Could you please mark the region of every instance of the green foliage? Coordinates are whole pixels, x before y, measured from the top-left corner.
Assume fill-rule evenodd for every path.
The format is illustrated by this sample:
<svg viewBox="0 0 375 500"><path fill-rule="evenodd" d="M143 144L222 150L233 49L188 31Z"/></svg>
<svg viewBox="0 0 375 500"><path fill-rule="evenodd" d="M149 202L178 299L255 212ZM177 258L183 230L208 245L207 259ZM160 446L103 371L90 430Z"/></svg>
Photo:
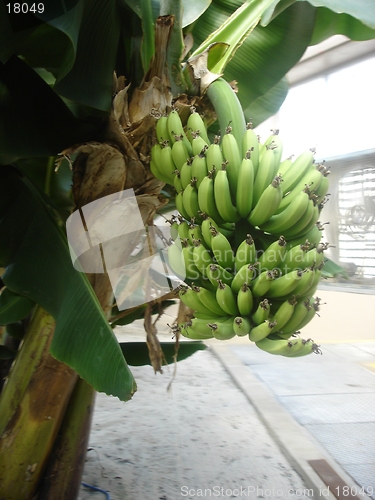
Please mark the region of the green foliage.
<svg viewBox="0 0 375 500"><path fill-rule="evenodd" d="M203 342L199 341L191 341L187 342L183 342L179 344L177 356L176 355L176 342L161 342L161 347L165 357L166 364L173 364L176 356L176 361L181 361L189 357L199 350L203 350L207 348ZM129 365L136 366L151 365L149 355L147 344L144 342L124 342L119 345Z"/></svg>
<svg viewBox="0 0 375 500"><path fill-rule="evenodd" d="M114 395L123 400L129 399L135 390L135 383L123 357L117 341L96 297L84 274L78 272L73 268L66 238L54 215L34 186L26 178L19 175L15 169L3 166L0 171L0 266L5 267L6 271L2 278L6 286L12 291L38 303L57 320L51 350L52 355L73 368L97 390Z"/></svg>
<svg viewBox="0 0 375 500"><path fill-rule="evenodd" d="M38 303L56 318L57 324L52 347L53 355L68 364L97 389L127 400L134 390L134 382L114 335L85 276L73 269L63 228L66 217L72 206L70 191L71 174L66 164L55 177L53 161L59 152L75 144L100 139L103 122L110 112L113 92L113 74L123 75L133 91L141 82L154 51L153 27L161 9L164 15L171 4L177 17L170 51L167 56L173 92L189 91L181 76L182 28L194 38L193 50L207 46L207 38L224 23L244 2L240 0L187 0L176 2L152 0L68 0L52 3L43 15L8 15L5 3L0 3L0 163L16 165L24 177L9 167L0 166L0 266L7 267L3 279L7 287L6 295L13 292L15 316L7 316L3 322L20 320L20 308ZM222 43L211 53L210 69L224 72L226 80L238 82L240 100L246 116L255 126L276 112L287 94L285 75L298 61L307 47L339 32L357 41L375 38L375 7L364 0L312 0L308 2L252 0L243 7L244 11L251 5L260 7L254 15L242 20L237 31L228 23L209 40ZM252 30L260 16L262 21ZM326 272L333 272L327 264Z"/></svg>
<svg viewBox="0 0 375 500"><path fill-rule="evenodd" d="M13 292L6 287L2 292L0 296L0 325L6 325L23 319L27 317L30 313L35 304L33 301L28 298Z"/></svg>

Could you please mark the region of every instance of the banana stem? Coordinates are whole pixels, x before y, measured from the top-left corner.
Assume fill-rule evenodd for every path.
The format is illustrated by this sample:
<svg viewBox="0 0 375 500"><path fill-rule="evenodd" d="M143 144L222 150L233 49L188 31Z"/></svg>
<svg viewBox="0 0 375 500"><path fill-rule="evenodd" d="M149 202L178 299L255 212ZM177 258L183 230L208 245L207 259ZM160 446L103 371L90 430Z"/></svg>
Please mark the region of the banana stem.
<svg viewBox="0 0 375 500"><path fill-rule="evenodd" d="M87 449L96 393L92 386L84 380L80 378L77 382L69 402L59 434L54 448L52 452L52 457L44 474L44 481L38 493L38 498L45 500L61 500L77 498L80 487L81 478L83 471L86 452Z"/></svg>
<svg viewBox="0 0 375 500"><path fill-rule="evenodd" d="M77 374L71 369L51 356L48 351L49 344L54 330L54 324L49 316L39 308L34 316L14 368L16 372L11 373L1 400L0 414L5 413L5 419L2 415L5 426L0 436L0 482L2 489L2 500L8 500L29 499L33 497L49 457L77 379ZM39 352L36 346L38 340L45 345ZM33 366L30 370L27 364L30 359ZM12 413L5 406L9 402ZM35 359L29 356L34 351ZM31 343L29 352L27 341Z"/></svg>
<svg viewBox="0 0 375 500"><path fill-rule="evenodd" d="M238 145L240 146L246 129L246 123L242 108L236 94L228 82L222 78L219 78L211 83L207 90L207 95L214 108L218 118L221 134L224 135L225 131L229 124L232 128L232 133L236 140Z"/></svg>
<svg viewBox="0 0 375 500"><path fill-rule="evenodd" d="M42 359L47 356L55 327L55 321L48 313L41 308L37 307L30 322L28 330L23 343L17 355L12 368L4 385L0 398L0 436L2 435L8 423L11 419L20 403L27 389L31 379Z"/></svg>

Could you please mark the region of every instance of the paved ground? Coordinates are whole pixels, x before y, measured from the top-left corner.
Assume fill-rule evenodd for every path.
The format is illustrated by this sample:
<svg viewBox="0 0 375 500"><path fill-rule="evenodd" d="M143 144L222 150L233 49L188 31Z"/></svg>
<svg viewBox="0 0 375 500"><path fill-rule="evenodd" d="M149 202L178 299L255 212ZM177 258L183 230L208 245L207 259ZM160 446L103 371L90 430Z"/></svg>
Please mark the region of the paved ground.
<svg viewBox="0 0 375 500"><path fill-rule="evenodd" d="M314 498L333 498L332 491L311 466L313 460L322 460L333 468L343 483L337 482L340 500L375 497L375 342L322 344L323 355L292 359L268 355L242 339L231 342L208 341L209 348L177 364L177 374L169 394L166 388L172 376L172 370L156 377L149 366L132 369L138 383L138 391L131 402L125 404L103 395L98 396L86 466L83 480L111 493L110 500L174 500L180 498L287 498L292 500ZM119 329L119 340L143 340L142 325L132 324L131 330ZM104 498L104 494L82 487L80 499ZM170 331L159 327L161 340L171 340Z"/></svg>
<svg viewBox="0 0 375 500"><path fill-rule="evenodd" d="M156 377L150 367L139 367L132 369L138 384L138 390L132 401L124 404L115 399L99 394L97 401L83 481L109 492L111 500L167 500L204 498L258 498L271 499L276 497L303 500L312 496L312 491L292 467L271 436L252 405L211 350L198 352L188 359L178 363L177 375L169 394L166 389L172 375L171 371ZM105 498L103 494L82 487L80 500Z"/></svg>
<svg viewBox="0 0 375 500"><path fill-rule="evenodd" d="M354 344L326 344L322 346L323 355L291 360L275 356L271 358L265 353L259 353L251 345L231 346L232 350L256 377L271 390L277 400L298 423L302 425L335 461L371 496L375 499L375 375L373 371L375 367L375 343L363 342Z"/></svg>

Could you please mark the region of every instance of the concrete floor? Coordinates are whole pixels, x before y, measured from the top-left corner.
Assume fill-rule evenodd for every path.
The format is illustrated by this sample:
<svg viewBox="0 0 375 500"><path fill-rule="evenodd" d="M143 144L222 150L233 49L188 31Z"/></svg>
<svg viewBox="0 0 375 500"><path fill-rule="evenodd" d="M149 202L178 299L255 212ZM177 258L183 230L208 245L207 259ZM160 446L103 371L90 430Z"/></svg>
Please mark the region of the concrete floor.
<svg viewBox="0 0 375 500"><path fill-rule="evenodd" d="M132 400L124 405L117 400L100 394L97 403L85 472L83 480L111 492L111 500L137 499L154 500L170 500L199 497L198 489L221 485L232 494L218 498L234 498L235 488L250 486L247 498L289 498L293 500L305 500L314 493L314 498L335 498L327 488L327 483L311 468L311 460L323 459L333 468L343 483L351 488L351 496L341 487L341 499L375 498L375 341L368 338L337 342L337 331L330 340L328 332L320 332L322 354L293 359L270 355L258 349L244 337L224 342L213 340L205 342L210 347L177 364L177 374L172 386L172 396L165 390L172 376L172 368L162 376L153 374L151 367L137 367L132 369L140 388ZM116 328L119 341L144 340L143 322L135 322L129 327ZM160 341L170 341L172 336L167 324L173 321L176 312L172 306L158 325ZM103 498L103 494L82 488L80 499ZM185 496L181 487L191 484L191 493Z"/></svg>

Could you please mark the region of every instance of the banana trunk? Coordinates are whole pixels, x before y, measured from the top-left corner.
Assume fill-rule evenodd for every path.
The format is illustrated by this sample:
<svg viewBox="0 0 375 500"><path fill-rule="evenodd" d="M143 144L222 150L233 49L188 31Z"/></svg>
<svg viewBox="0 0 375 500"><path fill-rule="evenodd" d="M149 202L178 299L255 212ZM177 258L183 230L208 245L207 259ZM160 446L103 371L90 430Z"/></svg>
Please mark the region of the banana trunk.
<svg viewBox="0 0 375 500"><path fill-rule="evenodd" d="M20 350L14 366L14 379L12 372L4 389L0 402L1 413L3 417L0 441L0 481L2 492L1 500L16 500L33 498L51 452L77 378L76 373L68 367L54 359L49 353L49 346L54 330L54 323L51 317L38 307L32 320L23 345ZM10 402L10 407L7 411L7 402ZM38 350L39 343L44 346ZM27 362L32 359L31 366Z"/></svg>

